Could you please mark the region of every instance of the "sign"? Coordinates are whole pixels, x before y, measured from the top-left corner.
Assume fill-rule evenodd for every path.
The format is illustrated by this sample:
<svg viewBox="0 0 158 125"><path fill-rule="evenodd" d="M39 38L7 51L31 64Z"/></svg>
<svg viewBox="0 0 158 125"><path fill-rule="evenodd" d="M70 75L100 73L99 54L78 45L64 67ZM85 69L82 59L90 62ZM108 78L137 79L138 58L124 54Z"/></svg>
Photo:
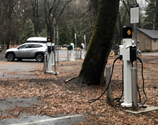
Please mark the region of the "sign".
<svg viewBox="0 0 158 125"><path fill-rule="evenodd" d="M52 40L50 36L47 37L47 42L51 42Z"/></svg>
<svg viewBox="0 0 158 125"><path fill-rule="evenodd" d="M139 4L135 4L137 5L131 5L130 12L130 23L139 23Z"/></svg>
<svg viewBox="0 0 158 125"><path fill-rule="evenodd" d="M128 27L124 26L123 29L123 38L130 38L131 40L132 36L132 27Z"/></svg>
<svg viewBox="0 0 158 125"><path fill-rule="evenodd" d="M129 35L131 35L131 30L128 30L127 33Z"/></svg>

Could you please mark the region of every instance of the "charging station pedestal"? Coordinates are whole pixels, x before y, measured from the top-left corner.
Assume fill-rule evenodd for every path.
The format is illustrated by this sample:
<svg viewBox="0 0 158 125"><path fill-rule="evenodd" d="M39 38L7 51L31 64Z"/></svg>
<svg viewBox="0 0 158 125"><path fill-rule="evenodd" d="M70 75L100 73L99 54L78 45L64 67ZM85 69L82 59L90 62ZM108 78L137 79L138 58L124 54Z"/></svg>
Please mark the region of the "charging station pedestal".
<svg viewBox="0 0 158 125"><path fill-rule="evenodd" d="M130 48L129 48L132 44L132 28L130 27L123 27L123 45L120 45L120 55L124 56L123 57L123 65L124 63L123 67L124 71L123 75L124 83L124 102L122 103L121 104L122 107L132 107L132 92L131 77L131 70L132 64L130 60Z"/></svg>
<svg viewBox="0 0 158 125"><path fill-rule="evenodd" d="M81 46L82 46L81 51L81 59L84 59L85 55L85 45L82 41Z"/></svg>
<svg viewBox="0 0 158 125"><path fill-rule="evenodd" d="M47 65L47 69L46 73L54 73L52 70L52 62L53 52L48 52L47 55L47 63L48 61ZM51 46L51 44L49 43L47 43L47 46Z"/></svg>
<svg viewBox="0 0 158 125"><path fill-rule="evenodd" d="M52 51L52 44L53 46L51 37L47 37L47 63L48 61L47 65L47 69L46 73L54 73L52 70L52 60L54 55Z"/></svg>
<svg viewBox="0 0 158 125"><path fill-rule="evenodd" d="M54 47L54 43L52 43L52 50L51 54L52 60L51 58L52 62L51 65L54 66L55 64L55 52Z"/></svg>

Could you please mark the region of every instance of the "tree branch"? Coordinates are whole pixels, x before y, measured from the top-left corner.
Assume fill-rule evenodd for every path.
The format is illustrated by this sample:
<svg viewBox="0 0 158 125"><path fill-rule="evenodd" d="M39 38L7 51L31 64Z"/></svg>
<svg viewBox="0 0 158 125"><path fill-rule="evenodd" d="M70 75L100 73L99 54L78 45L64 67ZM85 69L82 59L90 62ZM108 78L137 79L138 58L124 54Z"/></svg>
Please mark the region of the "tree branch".
<svg viewBox="0 0 158 125"><path fill-rule="evenodd" d="M123 3L126 9L126 11L127 11L129 16L130 16L130 12L127 6L127 5L124 0L122 0Z"/></svg>
<svg viewBox="0 0 158 125"><path fill-rule="evenodd" d="M52 7L49 9L49 11L48 15L50 15L52 11L55 6L56 0L54 0Z"/></svg>
<svg viewBox="0 0 158 125"><path fill-rule="evenodd" d="M64 6L61 11L59 15L58 16L56 23L58 22L63 12L66 7L66 5L72 1L73 0L71 0L67 1L64 5Z"/></svg>

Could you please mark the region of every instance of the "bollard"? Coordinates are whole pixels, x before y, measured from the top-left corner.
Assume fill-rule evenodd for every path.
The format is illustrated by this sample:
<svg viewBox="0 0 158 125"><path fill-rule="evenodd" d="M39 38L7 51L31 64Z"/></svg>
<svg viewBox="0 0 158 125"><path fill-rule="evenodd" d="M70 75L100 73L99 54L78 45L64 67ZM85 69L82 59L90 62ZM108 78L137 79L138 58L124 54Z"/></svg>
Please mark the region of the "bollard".
<svg viewBox="0 0 158 125"><path fill-rule="evenodd" d="M76 53L73 49L71 52L71 56L70 60L73 61L77 60L76 59L76 57L75 53Z"/></svg>
<svg viewBox="0 0 158 125"><path fill-rule="evenodd" d="M69 50L67 50L67 61L69 61Z"/></svg>
<svg viewBox="0 0 158 125"><path fill-rule="evenodd" d="M82 49L80 51L80 55L79 57L81 60L82 56Z"/></svg>
<svg viewBox="0 0 158 125"><path fill-rule="evenodd" d="M137 91L137 72L136 74L137 70L135 66L134 68L131 68L131 76L132 90L132 110L134 111L138 111L138 104Z"/></svg>
<svg viewBox="0 0 158 125"><path fill-rule="evenodd" d="M85 55L84 49L82 49L82 57L80 58L84 59Z"/></svg>
<svg viewBox="0 0 158 125"><path fill-rule="evenodd" d="M107 91L107 103L111 104L112 99L111 98L111 85L110 83L109 88L108 86L110 79L111 70L111 66L108 66L107 64L106 69L106 88L107 86L108 87Z"/></svg>
<svg viewBox="0 0 158 125"><path fill-rule="evenodd" d="M52 61L51 65L54 66L55 64L55 53L53 52L51 52L51 57Z"/></svg>
<svg viewBox="0 0 158 125"><path fill-rule="evenodd" d="M47 63L47 52L45 52L44 57L44 73L46 73Z"/></svg>

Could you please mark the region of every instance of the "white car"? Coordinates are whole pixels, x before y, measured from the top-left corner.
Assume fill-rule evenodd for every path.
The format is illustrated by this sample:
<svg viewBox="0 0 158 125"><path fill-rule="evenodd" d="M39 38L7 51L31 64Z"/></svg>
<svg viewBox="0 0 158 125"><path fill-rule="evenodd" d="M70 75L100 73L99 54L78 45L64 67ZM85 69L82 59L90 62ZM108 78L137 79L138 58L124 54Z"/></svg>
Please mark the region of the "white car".
<svg viewBox="0 0 158 125"><path fill-rule="evenodd" d="M3 57L7 58L8 61L14 61L15 57L18 61L21 61L23 59L36 59L36 61L41 62L44 60L44 54L47 50L47 48L46 44L42 43L27 43L23 44L19 46L16 48L7 49L5 52L5 56Z"/></svg>

